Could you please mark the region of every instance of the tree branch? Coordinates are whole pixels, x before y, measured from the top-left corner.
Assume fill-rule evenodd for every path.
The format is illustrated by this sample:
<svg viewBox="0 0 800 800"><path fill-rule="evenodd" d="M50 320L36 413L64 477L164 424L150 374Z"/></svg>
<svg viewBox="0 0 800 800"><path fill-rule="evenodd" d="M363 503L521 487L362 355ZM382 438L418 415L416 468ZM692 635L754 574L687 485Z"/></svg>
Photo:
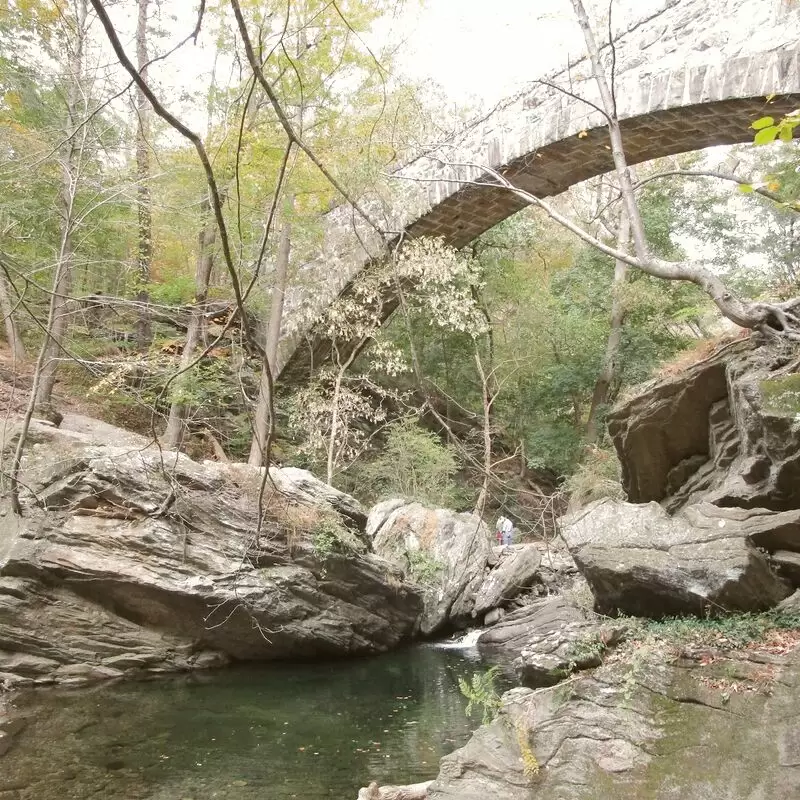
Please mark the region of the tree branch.
<svg viewBox="0 0 800 800"><path fill-rule="evenodd" d="M383 231L331 173L295 130L282 107L280 101L271 85L264 75L262 66L257 60L253 46L249 36L239 0L229 0L241 35L247 57L254 75L264 90L286 135L312 162L334 188L377 233L383 235ZM98 0L92 0L93 4Z"/></svg>
<svg viewBox="0 0 800 800"><path fill-rule="evenodd" d="M209 190L213 211L220 237L224 261L231 279L233 291L242 321L242 329L245 336L257 352L261 353L262 349L250 331L244 310L244 301L238 275L234 263L226 224L224 219L221 196L213 169L201 137L183 123L163 106L125 52L114 27L101 0L90 0L106 33L108 39L120 63L147 98L155 113L194 145L204 170ZM199 33L200 17L195 31Z"/></svg>
<svg viewBox="0 0 800 800"><path fill-rule="evenodd" d="M656 173L638 181L633 188L638 189L652 181L672 176L695 177L709 177L738 184L742 186L752 186L754 192L796 213L800 213L800 202L788 201L782 198L776 193L762 187L758 187L751 181L731 173L714 170L692 170L676 169Z"/></svg>

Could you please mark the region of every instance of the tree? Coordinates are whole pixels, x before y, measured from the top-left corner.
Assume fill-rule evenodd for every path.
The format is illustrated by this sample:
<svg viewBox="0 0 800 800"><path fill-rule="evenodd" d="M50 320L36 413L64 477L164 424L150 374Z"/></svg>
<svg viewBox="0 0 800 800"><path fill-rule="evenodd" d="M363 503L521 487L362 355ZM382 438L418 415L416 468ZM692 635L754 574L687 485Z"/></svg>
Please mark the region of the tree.
<svg viewBox="0 0 800 800"><path fill-rule="evenodd" d="M149 301L147 286L151 278L152 246L152 214L149 181L150 181L150 165L151 109L145 93L137 85L136 94L136 143L138 239L137 244L137 279L139 286L136 296L138 305L137 342L140 351L146 350L152 338L147 305ZM148 8L150 0L137 0L136 54L138 71L143 80L147 81L148 59Z"/></svg>
<svg viewBox="0 0 800 800"><path fill-rule="evenodd" d="M197 348L206 336L206 309L209 287L214 261L214 247L216 240L216 228L210 218L208 201L202 207L203 222L198 236L195 279L195 289L189 325L182 351L178 375L175 379L166 430L164 436L164 443L167 448L179 449L184 431L184 422L190 402L190 394L186 389L191 377L191 371Z"/></svg>
<svg viewBox="0 0 800 800"><path fill-rule="evenodd" d="M272 377L275 373L280 337L285 295L288 282L289 263L291 248L291 221L287 219L283 222L275 267L275 273L272 289L272 301L266 327L265 347L268 369L261 370L253 427L253 432L248 463L255 466L262 466L268 443L274 434L274 422L270 413L270 399L273 394Z"/></svg>
<svg viewBox="0 0 800 800"><path fill-rule="evenodd" d="M504 175L496 170L483 166L491 184L505 188L527 203L539 207L553 219L588 244L605 254L659 279L670 281L685 281L697 285L708 295L723 315L741 327L758 330L769 336L780 336L793 340L800 340L800 297L781 302L754 301L738 297L726 284L722 278L702 263L688 260L676 261L667 260L654 256L650 249L637 199L635 187L625 155L623 138L609 78L601 58L601 52L582 0L571 0L574 13L583 34L592 71L592 77L598 88L601 108L606 120L611 150L622 204L630 220L633 254L626 253L598 239L553 206L517 186ZM475 184L485 186L486 182Z"/></svg>
<svg viewBox="0 0 800 800"><path fill-rule="evenodd" d="M3 318L6 339L15 362L25 362L27 355L20 334L17 327L11 288L12 284L4 270L0 266L0 312Z"/></svg>
<svg viewBox="0 0 800 800"><path fill-rule="evenodd" d="M62 173L58 204L61 221L61 233L46 329L46 336L40 355L34 380L36 406L46 407L50 404L59 360L62 355L69 318L69 301L73 283L74 237L78 214L76 206L77 194L82 178L82 171L88 137L88 129L84 122L88 113L84 60L87 34L88 0L76 0L74 17L68 23L71 34L65 37L68 49L65 96L68 137L61 150L59 160Z"/></svg>

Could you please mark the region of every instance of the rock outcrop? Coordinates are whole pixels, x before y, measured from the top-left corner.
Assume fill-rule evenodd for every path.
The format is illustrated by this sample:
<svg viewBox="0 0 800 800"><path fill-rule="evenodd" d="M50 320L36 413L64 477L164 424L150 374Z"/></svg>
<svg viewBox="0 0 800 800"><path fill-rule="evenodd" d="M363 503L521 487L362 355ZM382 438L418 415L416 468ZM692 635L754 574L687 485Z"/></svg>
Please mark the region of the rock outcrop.
<svg viewBox="0 0 800 800"><path fill-rule="evenodd" d="M800 743L795 726L800 710L800 655L800 648L786 657L754 652L704 663L684 660L668 665L659 659L641 660L634 666L620 661L550 689L534 691L521 687L504 694L502 711L492 723L479 729L465 747L442 759L438 777L429 790L429 800L482 800L496 797L505 800L594 800L601 795L621 800L663 800L674 797L690 800L713 798L794 798L800 785Z"/></svg>
<svg viewBox="0 0 800 800"><path fill-rule="evenodd" d="M639 386L635 396L614 408L608 416L608 427L622 465L623 484L630 502L661 501L670 512L701 499L725 507L764 508L779 511L800 508L800 355L795 344L763 344L756 336L726 346L680 373Z"/></svg>
<svg viewBox="0 0 800 800"><path fill-rule="evenodd" d="M472 611L473 617L480 618L488 612L504 605L529 589L537 577L541 559L540 551L534 545L521 544L493 548L493 556L490 569L486 573L483 581L476 595Z"/></svg>
<svg viewBox="0 0 800 800"><path fill-rule="evenodd" d="M652 637L632 643L601 664L603 652L637 629L613 620L604 622L559 596L511 612L479 638L479 649L491 657L512 662L522 687L506 693L498 719L477 731L467 745L442 760L439 776L429 790L431 800L480 800L484 798L584 800L604 795L622 800L794 797L800 784L800 745L795 722L800 710L800 647L793 629L734 653L674 644L659 646ZM631 503L603 500L562 518L561 533L592 594L597 612L652 617L717 614L772 609L793 616L800 612L800 353L795 345L759 345L755 339L731 344L681 374L649 383L611 413L608 424L623 466L623 482ZM563 680L574 669L597 668Z"/></svg>
<svg viewBox="0 0 800 800"><path fill-rule="evenodd" d="M800 511L777 513L759 509L720 508L709 504L692 505L671 518L657 502L638 505L603 499L562 520L562 533L593 593L598 611L652 617L732 611L758 611L770 608L792 592L791 585L772 569L764 550L774 550L788 540L800 547Z"/></svg>
<svg viewBox="0 0 800 800"><path fill-rule="evenodd" d="M58 430L36 424L22 471L24 515L19 519L6 508L0 509L0 679L15 684L69 682L211 666L231 660L263 660L380 652L411 636L422 605L419 594L392 564L373 554L363 528L367 515L355 501L300 470L271 470L259 525L258 499L264 472L241 465L199 464L182 455L115 437L122 446L93 444L92 435L68 426Z"/></svg>
<svg viewBox="0 0 800 800"><path fill-rule="evenodd" d="M428 636L448 628L459 628L480 623L486 614L507 605L530 588L537 579L541 555L535 545L512 545L495 548L492 543L493 538L485 524L474 514L427 508L420 504L394 499L377 504L370 512L366 528L376 552L406 571L409 577L424 585L425 608L419 626L422 635Z"/></svg>
<svg viewBox="0 0 800 800"><path fill-rule="evenodd" d="M374 532L373 545L376 553L408 571L410 576L426 584L424 609L419 625L421 634L430 635L448 626L457 626L471 619L475 598L484 580L484 569L491 553L490 534L485 524L476 515L441 509L429 509L418 503L399 504L390 500L375 507L370 513L369 530Z"/></svg>
<svg viewBox="0 0 800 800"><path fill-rule="evenodd" d="M573 672L599 666L605 651L617 645L626 632L626 623L600 620L595 615L571 605L561 596L536 601L507 615L501 622L482 634L478 640L479 651L490 660L511 663L521 685L533 688L555 685Z"/></svg>
<svg viewBox="0 0 800 800"><path fill-rule="evenodd" d="M377 782L373 782L367 787L363 787L359 791L357 800L425 800L428 796L428 789L433 781L428 781L420 783L401 786L378 786Z"/></svg>

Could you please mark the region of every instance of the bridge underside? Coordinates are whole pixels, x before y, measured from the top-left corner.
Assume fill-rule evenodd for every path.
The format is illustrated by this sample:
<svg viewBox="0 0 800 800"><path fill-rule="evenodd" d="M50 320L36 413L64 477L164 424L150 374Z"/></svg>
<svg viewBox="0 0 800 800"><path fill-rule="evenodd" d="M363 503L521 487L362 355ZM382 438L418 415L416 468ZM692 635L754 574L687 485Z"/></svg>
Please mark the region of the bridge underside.
<svg viewBox="0 0 800 800"><path fill-rule="evenodd" d="M620 121L627 160L632 165L713 146L748 143L753 139L752 121L766 115L778 117L800 107L800 94L783 94L768 103L763 96L732 99L655 111ZM541 147L504 165L492 165L517 186L538 197L543 198L560 194L575 184L612 171L613 165L606 126L588 129L585 136L572 135ZM455 247L463 247L489 229L525 207L525 203L506 189L488 186L466 185L454 192L407 228L407 234L413 237L433 236L442 237ZM300 342L279 376L283 384L303 381L330 356L331 342L312 333ZM387 296L381 308L384 323L398 307L397 297ZM361 345L352 342L349 352ZM348 295L350 285L341 294ZM340 345L340 357L346 356Z"/></svg>

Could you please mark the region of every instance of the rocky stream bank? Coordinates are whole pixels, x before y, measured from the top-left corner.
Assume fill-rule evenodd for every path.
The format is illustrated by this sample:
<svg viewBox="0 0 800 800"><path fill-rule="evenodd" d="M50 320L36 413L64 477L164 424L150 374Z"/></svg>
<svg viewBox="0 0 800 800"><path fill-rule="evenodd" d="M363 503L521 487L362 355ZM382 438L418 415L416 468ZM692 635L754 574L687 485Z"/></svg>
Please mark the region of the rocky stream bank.
<svg viewBox="0 0 800 800"><path fill-rule="evenodd" d="M240 465L194 461L124 432L67 415L59 429L37 422L23 467L22 518L0 508L0 681L7 688L68 685L205 668L233 662L348 656L382 652L408 642L474 626L489 626L477 643L482 652L512 669L520 686L504 695L498 717L442 762L437 778L422 789L364 787L363 796L382 798L594 798L603 790L621 798L794 798L800 786L800 742L795 725L800 671L795 622L800 618L800 352L745 342L729 346L679 375L651 382L613 411L608 425L620 456L628 502L600 501L563 518L559 541L497 548L480 518L397 499L368 510L300 469L272 469L269 474ZM685 615L701 621L734 612L759 613L775 610L774 625L749 638L728 635L725 628L701 635L662 636L637 619ZM7 698L0 712L0 753L9 747L20 724ZM14 428L4 435L3 449L14 445Z"/></svg>
<svg viewBox="0 0 800 800"><path fill-rule="evenodd" d="M800 796L800 570L800 351L795 347L765 346L753 339L727 346L680 374L650 382L612 411L608 426L623 466L623 481L629 503L604 499L561 519L561 540L591 594L576 587L512 611L477 639L480 650L512 665L520 687L504 694L495 721L479 729L465 747L442 759L439 774L426 790L429 800L478 800L497 796L513 800L587 800L605 795L624 800L789 799ZM677 616L680 621L647 622Z"/></svg>

